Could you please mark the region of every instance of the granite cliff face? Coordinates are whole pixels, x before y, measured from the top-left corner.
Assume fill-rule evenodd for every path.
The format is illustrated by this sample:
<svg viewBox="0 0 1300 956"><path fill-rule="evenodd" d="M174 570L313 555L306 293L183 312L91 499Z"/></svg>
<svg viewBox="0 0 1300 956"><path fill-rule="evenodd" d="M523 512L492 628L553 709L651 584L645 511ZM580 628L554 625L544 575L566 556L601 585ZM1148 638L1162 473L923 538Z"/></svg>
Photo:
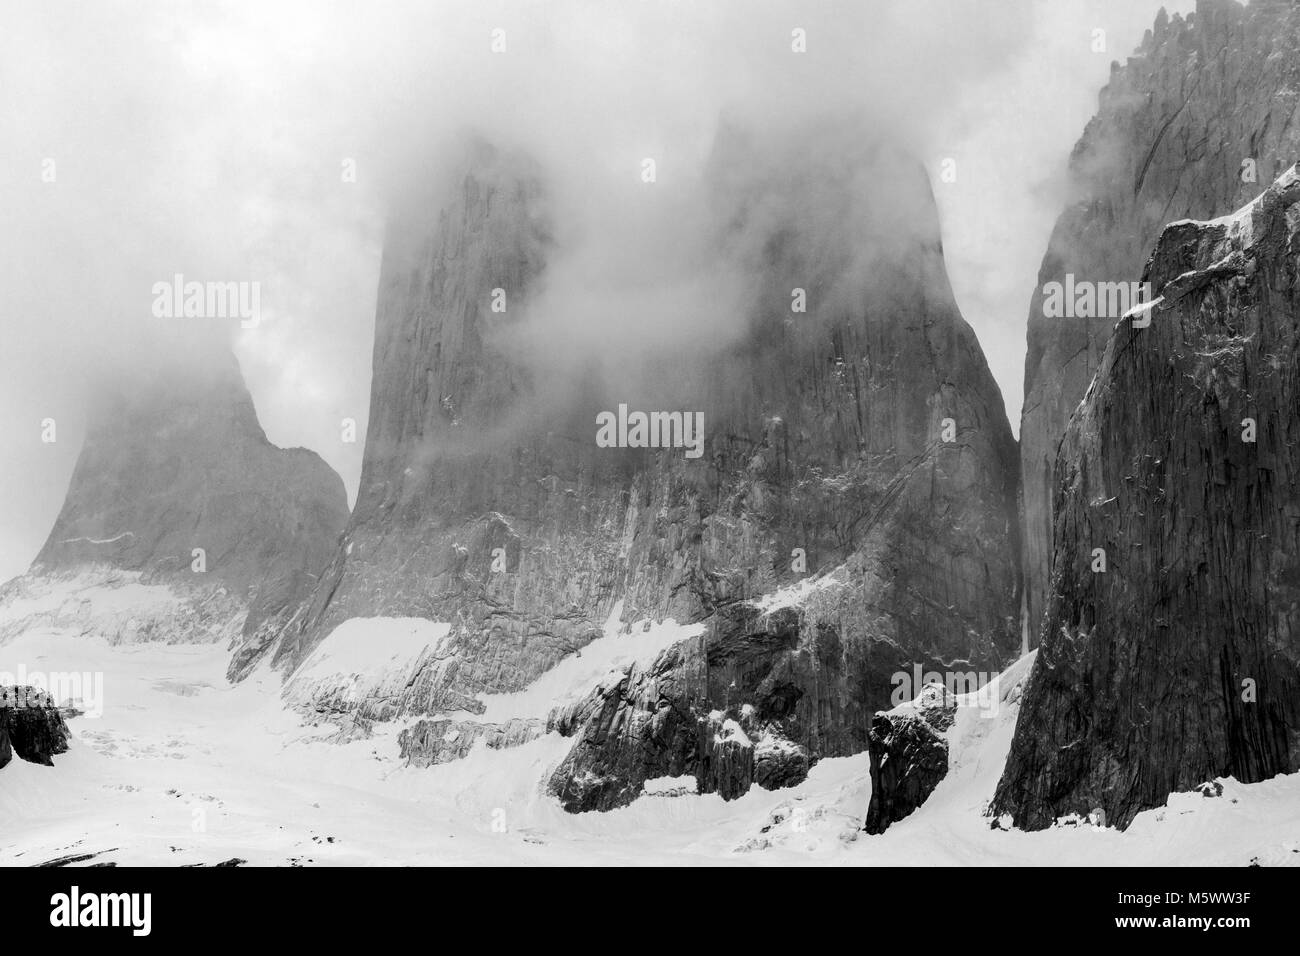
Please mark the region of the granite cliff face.
<svg viewBox="0 0 1300 956"><path fill-rule="evenodd" d="M408 616L456 623L447 655L420 674L401 700L391 702L399 714L482 709L473 695L481 691L518 689L598 634L612 604L626 503L607 491L623 464L596 459L590 438L595 431L568 409L530 409L531 376L501 350L498 334L512 327L540 274L549 238L540 179L528 159L475 142L465 159L466 175L436 198L398 211L389 227L381 272L367 441L357 502L340 546L309 600L270 645L254 648L231 668L240 677L255 659L251 651L272 651L276 665L296 666L340 623L353 617ZM495 289L503 290L505 312L492 311ZM362 717L388 717L363 701Z"/></svg>
<svg viewBox="0 0 1300 956"><path fill-rule="evenodd" d="M312 579L327 563L347 516L346 495L340 478L317 455L304 449L279 449L266 440L234 357L227 353L216 363L188 364L155 372L105 397L94 409L62 509L45 544L28 573L4 586L5 630L11 632L39 622L91 629L113 640L238 640L254 633L301 600ZM119 592L97 605L92 593L98 587Z"/></svg>
<svg viewBox="0 0 1300 956"><path fill-rule="evenodd" d="M1143 312L1120 323L1101 357L1097 377L1072 420L1057 457L1053 570L1042 640L1010 754L992 809L1028 829L1043 828L1062 815L1102 808L1113 825L1125 827L1140 810L1163 805L1168 795L1223 775L1248 783L1300 769L1300 356L1300 179L1294 168L1237 214L1206 222L1179 221L1165 228L1143 275L1157 295L1146 326Z"/></svg>
<svg viewBox="0 0 1300 956"><path fill-rule="evenodd" d="M892 672L964 662L990 667L1007 662L1018 645L1014 442L978 344L956 309L943 267L937 213L922 169L880 145L825 162L792 155L754 166L755 145L734 132L721 137L712 166L718 239L727 267L743 270L752 293L742 333L713 351L674 355L649 377L664 386L639 393L593 372L556 396L507 345L555 250L543 176L525 159L477 145L463 174L434 206L415 204L393 223L385 252L377 322L370 426L358 505L328 573L269 651L281 666L298 667L345 619L361 617L422 617L452 625L395 692L300 693L305 681L290 681L290 697L316 711L363 720L459 713L453 726L426 720L403 738L408 759L429 764L456 755L446 739L515 742L544 727L474 726L484 695L518 691L602 634L607 617L701 622L704 632L550 715L549 725L577 739L554 784L571 810L608 807L634 798L646 778L682 771L729 795L800 778L818 756L863 750L873 711L889 702ZM703 413L706 453L691 459L680 449L597 448L595 415L619 406ZM760 598L785 587L799 598L758 603ZM794 289L806 290L807 312L791 311ZM492 310L497 288L509 306Z"/></svg>
<svg viewBox="0 0 1300 956"><path fill-rule="evenodd" d="M1075 148L1070 166L1074 200L1056 223L1031 304L1020 442L1024 506L1024 558L1030 631L1035 643L1040 635L1050 573L1057 450L1066 425L1101 363L1101 355L1123 308L1103 309L1104 314L1047 317L1044 288L1049 283L1129 283L1137 279L1164 224L1182 218L1205 219L1242 205L1300 157L1300 7L1286 2L1252 2L1247 8L1231 0L1201 0L1187 20L1162 14L1135 55L1116 68L1101 94L1099 111Z"/></svg>
<svg viewBox="0 0 1300 956"><path fill-rule="evenodd" d="M889 705L892 675L918 663L943 672L959 660L999 670L1018 647L1014 448L978 343L956 308L944 269L936 210L924 172L888 148L868 147L847 164L838 158L801 165L787 156L744 177L733 172L758 151L741 136L722 140L715 162L723 222L748 239L738 253L758 290L746 341L719 361L716 376L753 401L710 437L710 449L731 463L728 507L708 516L705 556L715 567L751 568L746 586L717 591L702 639L672 647L648 668L632 668L616 687L602 687L552 723L576 738L575 749L552 777L551 787L570 810L605 809L634 799L646 779L694 773L701 791L736 797L751 786L798 782L817 759L864 750L875 710ZM789 314L790 289L809 288L818 306L810 321ZM810 583L786 570L792 547L808 550ZM749 531L726 540L717 531L738 526Z"/></svg>

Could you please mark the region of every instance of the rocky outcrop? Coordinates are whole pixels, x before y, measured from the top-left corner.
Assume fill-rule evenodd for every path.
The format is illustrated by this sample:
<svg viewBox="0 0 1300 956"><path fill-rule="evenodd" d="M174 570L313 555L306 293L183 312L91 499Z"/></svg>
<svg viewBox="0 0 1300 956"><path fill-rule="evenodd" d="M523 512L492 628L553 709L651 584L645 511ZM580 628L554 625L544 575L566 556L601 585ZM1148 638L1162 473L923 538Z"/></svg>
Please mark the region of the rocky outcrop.
<svg viewBox="0 0 1300 956"><path fill-rule="evenodd" d="M883 833L890 825L907 817L925 801L948 773L949 745L944 733L951 724L954 707L937 706L920 709L914 712L889 712L876 714L872 723L868 744L870 760L871 794L864 829L869 834Z"/></svg>
<svg viewBox="0 0 1300 956"><path fill-rule="evenodd" d="M314 453L301 449L281 449L267 441L233 355L225 353L201 362L182 361L105 393L91 414L85 438L60 514L28 574L5 586L5 631L30 627L35 620L96 630L115 640L189 640L252 639L288 607L295 608L330 558L348 513L342 480ZM94 595L106 589L120 592L96 605Z"/></svg>
<svg viewBox="0 0 1300 956"><path fill-rule="evenodd" d="M1070 425L1057 459L1053 571L1042 642L994 809L1027 830L1046 827L1059 816L1102 808L1110 824L1123 828L1143 809L1163 805L1168 794L1223 776L1249 783L1300 769L1300 358L1300 179L1294 168L1237 214L1206 222L1180 221L1166 227L1143 275L1156 293L1155 305L1121 321L1105 350L1097 376Z"/></svg>
<svg viewBox="0 0 1300 956"><path fill-rule="evenodd" d="M1138 278L1157 237L1167 222L1182 218L1203 219L1239 207L1300 157L1300 7L1290 3L1256 1L1245 7L1233 0L1199 0L1195 15L1168 17L1163 11L1136 54L1113 69L1109 84L1101 92L1098 115L1089 123L1070 160L1071 203L1055 225L1031 303L1020 441L1024 503L1024 558L1030 631L1036 643L1042 623L1051 563L1056 451L1071 415L1097 371L1112 330L1124 309L1101 283L1128 284ZM1111 306L1073 308L1048 316L1046 287L1071 280L1080 291L1090 286Z"/></svg>
<svg viewBox="0 0 1300 956"><path fill-rule="evenodd" d="M66 752L68 748L69 732L61 712L47 693L28 686L0 686L0 769L9 764L15 754L22 760L53 767L53 757Z"/></svg>
<svg viewBox="0 0 1300 956"><path fill-rule="evenodd" d="M712 164L720 270L737 272L752 292L738 330L709 347L668 343L660 355L629 355L616 381L592 370L556 385L512 345L556 250L543 175L529 160L475 144L462 174L435 207L411 202L389 229L381 280L370 425L358 504L329 570L277 641L273 660L293 671L349 618L419 617L450 623L451 631L382 704L388 716L481 715L484 695L516 692L597 637L619 600L624 620L708 621L704 639L674 647L551 721L576 741L555 786L571 809L605 808L633 798L646 778L698 773L701 789L736 796L756 781L774 786L799 779L817 758L865 748L871 712L888 702L892 672L968 661L1005 664L1018 644L1014 441L978 343L956 309L943 266L936 209L923 169L894 151L852 136L825 155L772 147L731 130L722 136ZM679 448L604 448L596 445L596 415L620 406L702 413L706 453L690 458ZM754 603L766 593L805 586L819 597L777 616ZM407 738L431 762L464 748L432 744L436 720ZM499 739L497 730L447 726L442 733ZM806 296L807 310L792 310L792 289Z"/></svg>
<svg viewBox="0 0 1300 956"><path fill-rule="evenodd" d="M552 714L547 728L577 739L569 755L551 776L550 788L569 811L607 810L639 797L645 781L665 777L695 776L699 793L720 793L726 800L742 795L755 783L769 789L796 784L806 777L814 751L850 752L854 749L858 702L848 695L840 659L828 653L820 662L811 656L820 646L811 641L801 651L798 613L788 608L766 616L750 605L734 605L713 616L705 635L670 646L647 668L634 667L596 688L586 700ZM823 678L821 695L806 693L815 672Z"/></svg>
<svg viewBox="0 0 1300 956"><path fill-rule="evenodd" d="M400 732L398 737L400 757L412 766L425 767L462 758L480 744L489 749L500 749L518 746L540 737L546 731L543 722L523 719L513 719L500 724L458 720L441 719L437 720L421 720Z"/></svg>

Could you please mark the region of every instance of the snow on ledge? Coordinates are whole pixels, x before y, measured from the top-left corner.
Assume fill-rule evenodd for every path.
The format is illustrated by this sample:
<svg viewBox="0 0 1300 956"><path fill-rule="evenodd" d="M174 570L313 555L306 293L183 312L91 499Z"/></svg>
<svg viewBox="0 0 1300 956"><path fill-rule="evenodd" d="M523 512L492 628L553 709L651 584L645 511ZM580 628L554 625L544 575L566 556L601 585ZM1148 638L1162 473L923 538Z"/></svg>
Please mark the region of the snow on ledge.
<svg viewBox="0 0 1300 956"><path fill-rule="evenodd" d="M839 577L838 569L816 578L805 578L795 583L766 594L751 603L765 614L787 607L801 607L807 600L823 591L840 586L845 582Z"/></svg>
<svg viewBox="0 0 1300 956"><path fill-rule="evenodd" d="M395 618L369 617L348 619L337 626L307 658L294 674L293 681L315 681L337 676L376 675L408 670L428 652L436 649L450 632L450 624L411 617Z"/></svg>
<svg viewBox="0 0 1300 956"><path fill-rule="evenodd" d="M603 625L603 635L562 660L523 690L511 693L479 695L485 707L484 713L473 719L496 723L522 718L544 719L553 708L581 700L599 686L607 686L620 680L631 666L648 666L663 651L681 641L704 634L704 623L680 624L671 618L658 622L643 619L625 626L621 621L624 602L618 601Z"/></svg>
<svg viewBox="0 0 1300 956"><path fill-rule="evenodd" d="M661 796L665 797L680 796L698 793L698 782L694 776L688 774L676 777L666 776L646 780L643 785L643 793L648 796Z"/></svg>

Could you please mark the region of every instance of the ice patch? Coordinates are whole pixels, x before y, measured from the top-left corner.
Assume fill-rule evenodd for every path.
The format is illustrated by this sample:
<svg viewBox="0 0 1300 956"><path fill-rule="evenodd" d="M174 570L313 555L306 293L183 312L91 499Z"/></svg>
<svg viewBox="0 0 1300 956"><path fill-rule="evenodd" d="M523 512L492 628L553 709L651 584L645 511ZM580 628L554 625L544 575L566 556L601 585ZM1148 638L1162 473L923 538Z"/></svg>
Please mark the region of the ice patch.
<svg viewBox="0 0 1300 956"><path fill-rule="evenodd" d="M422 618L394 618L373 617L348 619L337 626L308 657L294 674L294 679L316 680L335 675L372 674L407 667L429 651L436 649L450 632L450 624L430 621Z"/></svg>
<svg viewBox="0 0 1300 956"><path fill-rule="evenodd" d="M284 685L284 698L292 704L311 707L325 701L330 708L356 704L364 700L395 699L406 690L450 633L450 624L419 618L373 618L351 618L336 627L307 658Z"/></svg>
<svg viewBox="0 0 1300 956"><path fill-rule="evenodd" d="M802 606L808 599L821 592L842 584L835 571L817 578L805 578L796 583L769 593L751 603L765 614L784 608Z"/></svg>
<svg viewBox="0 0 1300 956"><path fill-rule="evenodd" d="M729 718L724 721L719 731L715 735L714 744L722 744L734 741L744 747L752 747L752 742L739 723L735 720Z"/></svg>
<svg viewBox="0 0 1300 956"><path fill-rule="evenodd" d="M646 780L643 785L643 793L648 796L679 796L687 794L694 794L698 792L698 782L694 776L688 774L675 777L667 776Z"/></svg>

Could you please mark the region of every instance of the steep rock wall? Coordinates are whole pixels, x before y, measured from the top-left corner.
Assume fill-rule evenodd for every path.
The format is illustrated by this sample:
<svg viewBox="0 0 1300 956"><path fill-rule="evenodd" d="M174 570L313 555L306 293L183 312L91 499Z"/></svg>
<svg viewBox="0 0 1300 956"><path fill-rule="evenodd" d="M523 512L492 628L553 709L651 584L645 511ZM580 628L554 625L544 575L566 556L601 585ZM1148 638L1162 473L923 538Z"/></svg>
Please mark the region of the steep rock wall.
<svg viewBox="0 0 1300 956"><path fill-rule="evenodd" d="M1166 227L1144 274L1158 296L1144 328L1142 314L1123 320L1106 346L1098 376L1072 420L1057 459L1053 572L1043 637L994 807L1028 830L1046 827L1057 817L1102 808L1113 825L1125 827L1137 813L1218 775L1249 782L1300 769L1300 369L1300 179L1293 168L1258 199L1234 215L1203 223L1183 220Z"/></svg>
<svg viewBox="0 0 1300 956"><path fill-rule="evenodd" d="M518 691L597 636L616 601L624 601L623 618L711 622L703 654L760 682L769 670L796 672L788 709L801 723L772 735L822 755L864 748L871 712L889 699L891 672L961 662L1004 664L1017 648L1016 451L997 391L972 332L958 314L944 270L937 215L924 171L896 151L869 144L851 157L782 156L764 167L742 134L722 135L712 165L719 248L727 266L744 272L752 293L742 333L711 352L678 355L663 364L659 409L703 412L706 453L596 447L595 413L635 400L618 384L592 373L555 396L507 346L555 251L544 177L529 160L477 144L456 184L433 205L413 204L390 230L381 281L366 462L357 507L330 569L274 646L274 661L292 671L345 619L405 615L451 623L451 632L397 697L354 702L361 719L484 711L480 695ZM770 642L747 602L810 578L828 578L815 617L797 615L789 640ZM639 768L575 809L629 800L657 760L601 748L578 749L572 773L606 775L587 761ZM746 702L708 681L684 683L678 704L691 720ZM738 794L766 764L742 762L721 773ZM808 313L791 313L794 288L808 290ZM448 748L438 747L412 761L437 762ZM504 312L492 311L495 288L510 302Z"/></svg>
<svg viewBox="0 0 1300 956"><path fill-rule="evenodd" d="M1122 309L1109 309L1105 315L1047 317L1044 287L1072 275L1077 283L1128 283L1136 281L1164 224L1182 218L1205 219L1240 206L1300 158L1300 6L1287 2L1254 2L1246 7L1232 0L1199 0L1194 16L1169 18L1163 11L1137 52L1114 71L1100 98L1099 110L1075 148L1070 163L1071 204L1056 222L1031 303L1020 441L1024 506L1024 556L1030 634L1036 644L1043 621L1052 554L1054 471L1058 447L1070 417L1100 365L1102 353Z"/></svg>

